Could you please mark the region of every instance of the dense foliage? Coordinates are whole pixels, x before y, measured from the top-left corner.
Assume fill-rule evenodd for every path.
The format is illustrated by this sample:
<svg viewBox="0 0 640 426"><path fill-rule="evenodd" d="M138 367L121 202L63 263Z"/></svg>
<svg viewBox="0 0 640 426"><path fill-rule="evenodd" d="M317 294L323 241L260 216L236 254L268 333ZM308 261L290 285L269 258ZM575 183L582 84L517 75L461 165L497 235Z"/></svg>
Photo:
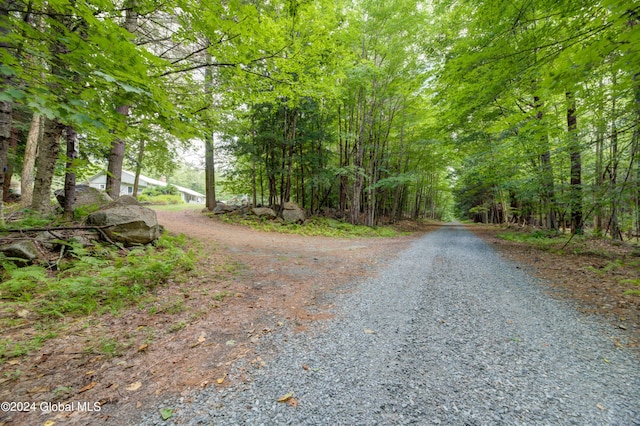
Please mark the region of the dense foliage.
<svg viewBox="0 0 640 426"><path fill-rule="evenodd" d="M248 195L253 204L278 206L294 200L312 213L323 212L369 226L406 217L450 218L455 198L456 215L486 222L519 222L552 228L569 227L578 234L588 225L617 239L640 233L640 55L639 6L620 0L583 1L429 0L320 0L309 2L295 0L214 2L127 0L80 3L63 0L26 2L3 0L0 6L0 86L0 166L33 169L27 146L29 133L41 136L32 207L43 211L55 173L82 173L90 162L101 158L109 163L108 190L117 184L123 164L164 173L176 171L178 145L204 143L205 149L207 208L216 207L216 165L223 165L227 192ZM61 136L65 136L66 167L62 168L58 158ZM33 130L41 116L45 123L37 133Z"/></svg>

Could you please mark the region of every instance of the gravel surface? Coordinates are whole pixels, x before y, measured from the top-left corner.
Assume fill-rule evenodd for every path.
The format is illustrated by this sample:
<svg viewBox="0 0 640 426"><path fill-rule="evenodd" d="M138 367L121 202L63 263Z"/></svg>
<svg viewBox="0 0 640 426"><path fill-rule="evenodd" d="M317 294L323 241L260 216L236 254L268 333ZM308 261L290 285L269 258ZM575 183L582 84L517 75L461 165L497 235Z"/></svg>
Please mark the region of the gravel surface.
<svg viewBox="0 0 640 426"><path fill-rule="evenodd" d="M599 319L582 315L569 303L551 298L518 266L500 258L492 248L460 226L453 225L426 235L383 268L376 278L352 284L352 293L334 296L336 318L306 332L294 333L289 323L262 338L257 350L263 362L239 362L226 380L233 384L224 388L210 387L183 398L164 401L162 405L146 413L139 423L150 425L182 424L251 425L370 425L435 424L456 425L513 424L640 425L640 374L638 356L630 350L615 347L616 330ZM176 410L172 418L163 422L158 411L164 407ZM276 399L292 391L294 399L280 404ZM248 383L239 379L248 375Z"/></svg>

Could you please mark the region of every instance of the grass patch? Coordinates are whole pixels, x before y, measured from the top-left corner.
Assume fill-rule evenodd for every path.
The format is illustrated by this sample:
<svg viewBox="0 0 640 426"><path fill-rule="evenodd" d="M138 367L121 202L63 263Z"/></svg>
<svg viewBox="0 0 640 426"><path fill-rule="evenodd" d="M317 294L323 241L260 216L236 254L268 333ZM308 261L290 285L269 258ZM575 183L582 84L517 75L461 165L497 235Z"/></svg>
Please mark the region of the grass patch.
<svg viewBox="0 0 640 426"><path fill-rule="evenodd" d="M206 205L202 204L182 203L184 204L179 204L157 205L151 205L145 206L157 211L177 211L194 210L201 211Z"/></svg>
<svg viewBox="0 0 640 426"><path fill-rule="evenodd" d="M33 212L28 209L22 209L13 212L7 216L7 220L10 218L4 226L0 226L0 231L7 229L19 229L38 228L50 226L57 226L60 222L60 217L53 215L43 215L37 212Z"/></svg>
<svg viewBox="0 0 640 426"><path fill-rule="evenodd" d="M225 291L216 292L212 297L213 299L217 301L221 301L225 299L224 298L233 296L233 293L225 290Z"/></svg>
<svg viewBox="0 0 640 426"><path fill-rule="evenodd" d="M113 358L121 355L126 348L125 346L113 338L105 337L101 338L94 344L85 349L86 354L87 353L105 356L109 358Z"/></svg>
<svg viewBox="0 0 640 426"><path fill-rule="evenodd" d="M505 232L495 235L499 238L509 241L523 243L542 250L553 252L557 254L563 254L563 249L567 241L570 236L561 234L554 231L542 230L537 230L530 232ZM586 236L574 236L571 242L572 249L577 255L581 249L577 246L583 245L586 240Z"/></svg>
<svg viewBox="0 0 640 426"><path fill-rule="evenodd" d="M72 246L69 257L60 262L56 271L44 266L36 265L19 268L10 262L2 261L0 292L0 317L13 318L18 309L28 311L32 317L33 327L43 331L23 342L0 341L0 365L7 358L23 355L39 347L48 339L54 337L61 326L59 320L70 317L81 317L94 314L117 313L127 307L138 304L148 303L156 288L166 284L169 279L194 268L195 253L187 248L185 238L164 235L153 245L132 249L124 257L112 248L96 246L90 250L77 245ZM114 352L105 344L95 349L97 353L108 354ZM172 307L172 311L181 311L185 307L177 305Z"/></svg>
<svg viewBox="0 0 640 426"><path fill-rule="evenodd" d="M223 222L244 225L256 230L267 232L273 232L302 235L307 236L321 236L343 238L370 237L394 237L407 234L399 231L390 226L370 227L359 225L353 225L346 222L328 218L320 217L313 217L303 224L289 223L284 223L276 221L264 221L259 218L249 217L242 217L235 215L224 215L220 218Z"/></svg>
<svg viewBox="0 0 640 426"><path fill-rule="evenodd" d="M181 321L171 325L169 328L169 332L172 333L178 332L186 327L186 323L182 321Z"/></svg>

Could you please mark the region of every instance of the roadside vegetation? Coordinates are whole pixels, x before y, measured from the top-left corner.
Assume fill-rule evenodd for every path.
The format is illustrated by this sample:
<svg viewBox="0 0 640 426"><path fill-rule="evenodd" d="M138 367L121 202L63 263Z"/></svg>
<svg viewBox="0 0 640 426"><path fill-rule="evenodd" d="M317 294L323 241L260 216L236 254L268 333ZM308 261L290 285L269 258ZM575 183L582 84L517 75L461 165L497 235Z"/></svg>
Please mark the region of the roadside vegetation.
<svg viewBox="0 0 640 426"><path fill-rule="evenodd" d="M178 280L193 269L197 251L187 246L185 238L164 235L155 244L137 248L124 252L112 246L102 245L86 248L72 242L68 244L65 257L60 259L55 265L35 264L20 268L6 258L0 258L2 282L0 286L0 327L6 332L0 339L0 364L10 358L23 355L41 346L46 340L58 336L65 324L65 319L80 318L107 313L115 314L153 295L157 288L165 285L171 280ZM6 336L11 330L32 326L36 331L35 335L16 340Z"/></svg>
<svg viewBox="0 0 640 426"><path fill-rule="evenodd" d="M640 296L640 243L624 242L608 239L601 236L587 234L581 235L571 235L542 229L524 230L509 229L495 235L504 240L525 244L533 248L558 255L568 254L585 257L584 270L602 278L609 277L627 289L621 291L626 295ZM599 260L598 262L588 262L592 259Z"/></svg>
<svg viewBox="0 0 640 426"><path fill-rule="evenodd" d="M244 225L256 230L267 232L273 232L302 235L307 236L321 236L343 238L370 237L394 237L402 235L404 233L391 226L380 226L372 227L360 225L353 225L347 222L334 219L316 216L312 217L303 224L289 223L279 221L263 220L254 216L249 216L245 217L234 215L223 215L219 219L226 223Z"/></svg>
<svg viewBox="0 0 640 426"><path fill-rule="evenodd" d="M79 323L94 323L106 315L118 316L131 307L145 307L157 305L158 289L187 280L193 274L200 249L198 245L187 241L185 237L164 234L152 244L127 248L118 244L95 241L88 245L74 238L52 240L59 247L56 252L30 261L0 255L0 328L3 332L0 338L0 365L39 349L49 340L65 336L70 326ZM8 204L6 221L0 228L0 236L7 241L18 241L25 238L34 240L34 244L40 244L31 230L81 226L87 215L97 209L92 206L85 206L75 209L73 222L66 221L62 216L54 213L44 214ZM123 346L122 339L115 333L93 333L91 342L84 349L90 353L117 355ZM18 234L6 230L21 230Z"/></svg>

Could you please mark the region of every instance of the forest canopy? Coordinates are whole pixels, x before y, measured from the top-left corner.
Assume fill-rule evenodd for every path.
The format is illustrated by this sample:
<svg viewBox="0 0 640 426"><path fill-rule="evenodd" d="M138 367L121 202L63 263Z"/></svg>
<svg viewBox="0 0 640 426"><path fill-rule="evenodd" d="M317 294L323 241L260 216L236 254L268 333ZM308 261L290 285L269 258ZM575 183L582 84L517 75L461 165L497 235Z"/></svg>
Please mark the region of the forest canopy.
<svg viewBox="0 0 640 426"><path fill-rule="evenodd" d="M50 208L52 186L64 179L65 191L72 191L77 180L107 168L107 192L117 196L123 166L169 175L181 166L178 152L204 141L206 207L213 209L216 203L216 158L226 158L226 182L232 192L248 194L253 205L281 206L291 200L314 214L331 214L366 226L408 218L450 219L456 217L496 223L518 223L581 233L587 227L617 239L640 235L640 6L631 1L418 0L293 0L196 2L191 0L0 1L0 182L7 202L11 178L20 176L23 206L42 212Z"/></svg>

